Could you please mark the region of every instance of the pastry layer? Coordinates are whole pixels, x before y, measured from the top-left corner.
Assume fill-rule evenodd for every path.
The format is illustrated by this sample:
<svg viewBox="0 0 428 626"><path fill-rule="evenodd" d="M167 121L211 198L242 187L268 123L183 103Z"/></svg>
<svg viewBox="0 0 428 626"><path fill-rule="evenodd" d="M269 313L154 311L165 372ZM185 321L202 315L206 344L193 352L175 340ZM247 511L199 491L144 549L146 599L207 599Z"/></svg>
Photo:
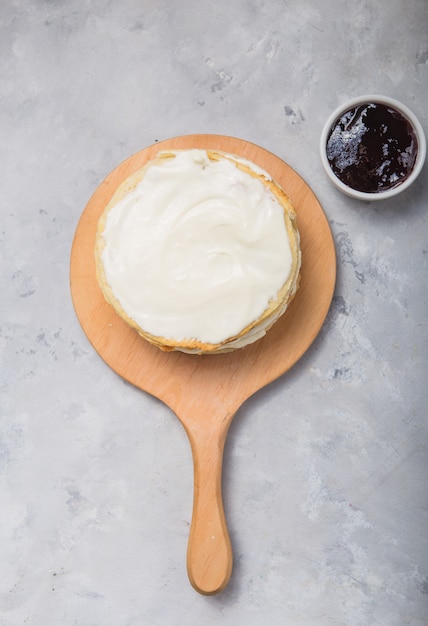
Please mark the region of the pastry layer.
<svg viewBox="0 0 428 626"><path fill-rule="evenodd" d="M187 352L210 353L236 349L260 338L286 308L297 288L300 266L299 237L294 209L284 191L260 168L239 157L211 150L184 150L161 153L119 187L99 220L95 250L97 276L105 297L123 319L148 340L164 350L178 349Z"/></svg>

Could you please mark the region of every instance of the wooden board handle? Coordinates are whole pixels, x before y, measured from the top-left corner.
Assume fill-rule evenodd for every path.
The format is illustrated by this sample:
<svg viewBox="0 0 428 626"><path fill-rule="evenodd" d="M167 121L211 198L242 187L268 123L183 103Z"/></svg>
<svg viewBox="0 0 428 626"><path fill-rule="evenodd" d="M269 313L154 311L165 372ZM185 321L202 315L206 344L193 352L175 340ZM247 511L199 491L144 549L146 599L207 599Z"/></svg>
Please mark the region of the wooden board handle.
<svg viewBox="0 0 428 626"><path fill-rule="evenodd" d="M193 587L200 593L207 595L212 595L222 590L227 584L231 576L233 559L231 543L225 517L222 496L222 465L224 445L228 427L231 420L224 420L224 428L198 429L191 432L186 429L191 444L194 468L194 495L192 519L189 538L187 556L187 568L189 579Z"/></svg>

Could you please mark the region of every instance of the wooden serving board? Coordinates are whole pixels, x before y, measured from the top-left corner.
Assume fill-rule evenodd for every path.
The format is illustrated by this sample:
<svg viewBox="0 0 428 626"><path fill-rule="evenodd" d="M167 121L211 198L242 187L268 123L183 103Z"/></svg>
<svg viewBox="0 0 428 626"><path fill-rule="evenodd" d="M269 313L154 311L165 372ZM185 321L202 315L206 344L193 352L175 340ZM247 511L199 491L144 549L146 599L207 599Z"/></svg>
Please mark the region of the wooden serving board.
<svg viewBox="0 0 428 626"><path fill-rule="evenodd" d="M291 368L309 347L319 332L329 309L335 287L336 265L334 241L325 215L317 199L307 184L293 169L273 154L252 143L231 137L214 135L188 135L157 143L128 158L109 174L92 196L79 221L72 246L70 275L73 304L83 329L94 348L110 367L126 380L163 401L181 420L190 441L194 465L194 502L187 557L187 568L190 581L196 590L204 594L214 594L226 587L232 571L232 550L223 507L221 487L223 450L227 433L234 414L247 398ZM145 341L119 318L111 306L105 302L95 277L94 242L98 218L120 183L139 169L161 150L200 148L220 150L246 158L266 170L286 191L296 209L298 226L301 236L302 264L300 288L284 316L279 319L263 339L238 351L221 355L196 356L175 352L163 352Z"/></svg>

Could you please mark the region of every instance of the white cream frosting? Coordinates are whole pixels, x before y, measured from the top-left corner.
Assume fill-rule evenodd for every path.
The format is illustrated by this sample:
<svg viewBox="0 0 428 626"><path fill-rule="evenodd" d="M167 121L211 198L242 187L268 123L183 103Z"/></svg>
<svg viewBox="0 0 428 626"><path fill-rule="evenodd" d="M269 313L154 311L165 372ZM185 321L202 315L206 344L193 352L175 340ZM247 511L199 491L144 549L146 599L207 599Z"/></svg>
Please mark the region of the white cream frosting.
<svg viewBox="0 0 428 626"><path fill-rule="evenodd" d="M196 339L204 343L217 344L238 334L262 314L288 278L292 264L292 255L282 207L267 186L226 158L213 162L203 150L176 151L173 157L161 159L148 167L140 183L109 210L102 235L105 243L102 259L106 279L115 297L127 315L145 331L153 335L178 341ZM257 328L256 332L244 338L245 344L254 341L264 334L266 328ZM243 346L240 339L233 347Z"/></svg>

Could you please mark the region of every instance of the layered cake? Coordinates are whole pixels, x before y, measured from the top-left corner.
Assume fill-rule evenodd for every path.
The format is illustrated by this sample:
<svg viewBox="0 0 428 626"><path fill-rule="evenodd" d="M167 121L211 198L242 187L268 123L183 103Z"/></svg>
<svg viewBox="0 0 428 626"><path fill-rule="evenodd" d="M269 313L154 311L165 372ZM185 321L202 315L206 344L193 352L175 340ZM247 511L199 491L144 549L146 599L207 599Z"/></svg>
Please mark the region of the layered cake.
<svg viewBox="0 0 428 626"><path fill-rule="evenodd" d="M261 338L286 309L298 289L301 260L300 243L295 212L284 190L264 171L254 164L237 156L213 150L190 149L162 152L120 185L99 219L95 245L97 278L105 298L123 320L135 329L146 340L164 350L176 350L198 354L215 354L241 348Z"/></svg>

